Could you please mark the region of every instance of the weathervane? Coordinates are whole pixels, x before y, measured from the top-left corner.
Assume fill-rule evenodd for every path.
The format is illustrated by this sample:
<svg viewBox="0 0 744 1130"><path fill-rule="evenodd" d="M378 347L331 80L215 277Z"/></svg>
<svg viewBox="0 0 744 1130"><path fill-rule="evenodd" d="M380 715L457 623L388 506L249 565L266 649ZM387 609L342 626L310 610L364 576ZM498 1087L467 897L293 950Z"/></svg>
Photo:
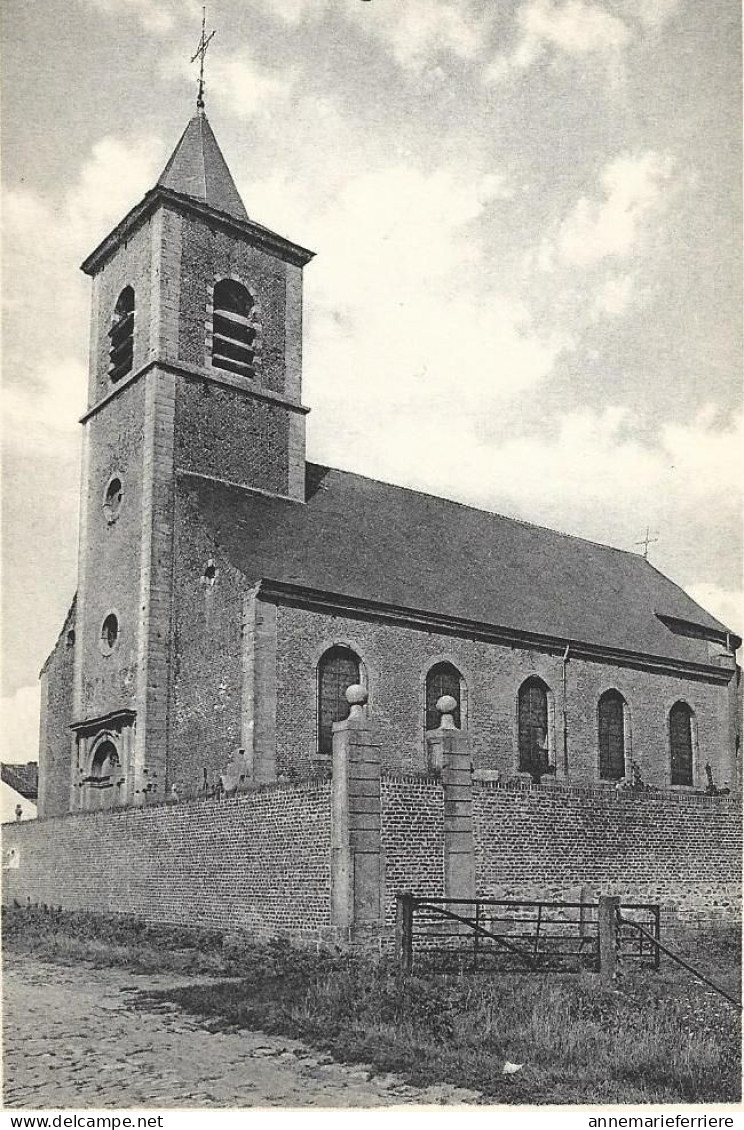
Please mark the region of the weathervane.
<svg viewBox="0 0 744 1130"><path fill-rule="evenodd" d="M645 536L642 540L638 541L633 545L643 546L643 556L645 560L648 560L648 551L649 545L658 541L658 537L650 537L650 527L647 525Z"/></svg>
<svg viewBox="0 0 744 1130"><path fill-rule="evenodd" d="M202 29L201 38L197 50L191 59L192 64L198 57L200 60L200 70L197 103L197 109L204 110L204 64L207 48L216 32L213 29L207 37L206 32L206 6L203 7Z"/></svg>

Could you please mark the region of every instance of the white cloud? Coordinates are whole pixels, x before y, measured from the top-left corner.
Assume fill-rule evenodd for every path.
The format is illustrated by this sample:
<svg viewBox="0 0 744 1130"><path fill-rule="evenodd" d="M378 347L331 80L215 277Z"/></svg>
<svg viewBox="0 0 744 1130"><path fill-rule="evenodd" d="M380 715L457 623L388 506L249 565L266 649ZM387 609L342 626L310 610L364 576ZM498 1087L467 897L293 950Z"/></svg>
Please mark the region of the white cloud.
<svg viewBox="0 0 744 1130"><path fill-rule="evenodd" d="M322 19L333 5L333 0L254 0L257 8L263 10L266 14L291 26L296 26L306 21Z"/></svg>
<svg viewBox="0 0 744 1130"><path fill-rule="evenodd" d="M364 26L390 49L397 62L404 68L418 71L431 59L447 53L461 59L469 59L475 56L483 40L483 23L462 5L451 0L407 0L390 9L380 5L362 6L354 10L357 24Z"/></svg>
<svg viewBox="0 0 744 1130"><path fill-rule="evenodd" d="M663 447L668 456L671 470L676 478L685 484L686 496L691 499L705 500L713 491L728 492L735 498L739 491L735 478L744 448L744 429L742 416L735 417L730 427L725 429L720 426L715 406L709 405L700 412L695 420L688 424L666 423L662 428L661 434Z"/></svg>
<svg viewBox="0 0 744 1130"><path fill-rule="evenodd" d="M247 51L227 57L215 55L210 66L210 89L214 94L215 98L225 103L230 111L245 119L265 115L271 116L287 106L292 90L292 83L290 78L277 72L262 69L253 62Z"/></svg>
<svg viewBox="0 0 744 1130"><path fill-rule="evenodd" d="M678 8L683 0L629 0L629 6L631 11L640 21L644 28L651 30L656 30L662 27Z"/></svg>
<svg viewBox="0 0 744 1130"><path fill-rule="evenodd" d="M77 358L69 357L59 359L48 355L24 381L5 385L2 394L2 411L5 442L9 448L28 450L37 449L52 453L58 444L67 449L79 432L78 420L85 408L87 369Z"/></svg>
<svg viewBox="0 0 744 1130"><path fill-rule="evenodd" d="M548 44L568 54L577 55L618 49L628 43L629 31L623 22L600 6L580 0L531 0L519 11L518 20L525 37L540 43Z"/></svg>
<svg viewBox="0 0 744 1130"><path fill-rule="evenodd" d="M38 760L39 717L40 705L40 686L36 684L19 688L13 695L3 698L0 713L2 717L2 751L0 757L4 762L21 763Z"/></svg>
<svg viewBox="0 0 744 1130"><path fill-rule="evenodd" d="M90 0L94 7L110 15L121 18L131 15L137 16L145 31L164 36L172 31L175 21L175 14L163 0Z"/></svg>
<svg viewBox="0 0 744 1130"><path fill-rule="evenodd" d="M527 0L517 12L518 40L510 52L498 55L485 76L492 81L501 81L512 68L527 69L549 50L559 57L579 59L595 56L614 63L631 38L631 32L625 22L599 5L580 0Z"/></svg>
<svg viewBox="0 0 744 1130"><path fill-rule="evenodd" d="M627 311L632 301L633 289L633 277L628 274L608 279L601 285L595 299L594 308L594 313L599 316L607 314L613 316L621 316Z"/></svg>
<svg viewBox="0 0 744 1130"><path fill-rule="evenodd" d="M430 62L440 56L448 54L461 59L473 59L483 45L487 28L487 16L475 16L473 7L458 0L400 0L391 6L380 2L361 3L356 0L345 0L335 4L330 0L259 0L259 4L267 14L295 27L305 22L322 20L331 9L339 19L346 19L360 31L377 40L402 68L418 73Z"/></svg>
<svg viewBox="0 0 744 1130"><path fill-rule="evenodd" d="M366 416L386 427L380 405L395 403L398 419L416 414L422 419L451 409L475 419L549 373L561 343L541 340L532 332L526 310L495 289L483 288L480 276L481 252L474 232L484 210L497 206L506 189L498 176L490 175L464 180L459 170L443 169L429 175L408 166L396 165L354 176L330 201L323 212L296 224L323 253L308 279L306 372L308 401L317 408L313 424L317 441L336 458L343 458L343 436ZM261 191L254 188L253 201L261 201Z"/></svg>
<svg viewBox="0 0 744 1130"><path fill-rule="evenodd" d="M2 222L5 278L13 278L12 303L5 304L4 375L4 404L8 416L7 443L24 447L44 445L49 453L56 445L69 448L75 434L75 421L83 407L81 396L85 383L89 283L79 271L80 262L156 180L162 148L150 137L128 141L106 136L96 144L73 185L59 200L51 202L22 187L5 190ZM28 343L38 340L39 326L44 326L44 357L29 362Z"/></svg>
<svg viewBox="0 0 744 1130"><path fill-rule="evenodd" d="M610 256L623 258L632 254L644 238L647 219L662 209L665 203L665 193L669 188L673 166L670 156L653 151L623 155L608 164L601 173L600 180L602 195L599 199L582 197L560 226L553 246L564 263L579 266L591 264Z"/></svg>

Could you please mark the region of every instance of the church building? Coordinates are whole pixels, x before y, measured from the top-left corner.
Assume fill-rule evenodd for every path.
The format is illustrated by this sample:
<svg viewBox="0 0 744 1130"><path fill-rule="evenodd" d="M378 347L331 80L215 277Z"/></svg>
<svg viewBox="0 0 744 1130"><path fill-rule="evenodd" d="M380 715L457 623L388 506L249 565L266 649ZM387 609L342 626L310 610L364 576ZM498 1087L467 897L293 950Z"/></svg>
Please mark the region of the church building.
<svg viewBox="0 0 744 1130"><path fill-rule="evenodd" d="M89 386L84 428L77 595L42 674L39 809L41 819L89 810L172 804L228 790L323 778L330 773L334 723L347 717L346 688L361 683L377 735L383 772L427 776L427 732L439 726L438 700L452 695L454 725L468 732L475 780L614 790L646 787L680 793L740 789L739 638L639 555L307 461L302 383L303 271L314 254L249 217L202 107L189 122L158 182L84 261L92 283Z"/></svg>

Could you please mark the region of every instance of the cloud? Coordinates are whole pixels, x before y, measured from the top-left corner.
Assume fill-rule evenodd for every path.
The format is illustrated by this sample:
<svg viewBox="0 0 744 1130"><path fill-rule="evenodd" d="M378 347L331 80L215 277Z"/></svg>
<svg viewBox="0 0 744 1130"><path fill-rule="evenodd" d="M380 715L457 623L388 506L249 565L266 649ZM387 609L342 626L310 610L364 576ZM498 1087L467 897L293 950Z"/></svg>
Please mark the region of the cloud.
<svg viewBox="0 0 744 1130"><path fill-rule="evenodd" d="M317 409L317 441L337 458L343 458L343 435L364 419L376 419L375 427L386 427L385 403L395 403L399 420L417 415L422 421L449 408L476 419L523 388L547 377L561 344L534 335L526 309L493 286L484 285L481 273L486 253L477 240L478 223L489 209L496 208L508 189L497 174L463 179L460 170L444 168L428 175L407 165L391 165L350 178L329 200L323 213L297 220L297 227L324 251L308 280L306 313L308 332L306 356L307 398ZM262 193L254 187L253 199L260 202Z"/></svg>
<svg viewBox="0 0 744 1130"><path fill-rule="evenodd" d="M121 18L126 15L134 15L141 23L145 31L159 35L164 36L171 32L175 23L175 14L163 0L88 0L95 8L109 15ZM184 9L190 5L184 4ZM191 8L196 7L191 3Z"/></svg>
<svg viewBox="0 0 744 1130"><path fill-rule="evenodd" d="M660 210L665 204L664 194L670 183L673 167L671 156L653 151L622 155L608 164L600 175L601 198L582 197L561 224L555 242L557 253L565 263L578 266L591 264L610 256L624 258L634 252L645 235L645 225L651 214Z"/></svg>
<svg viewBox="0 0 744 1130"><path fill-rule="evenodd" d="M736 416L728 427L722 426L716 406L707 404L692 422L686 424L670 423L663 425L661 435L663 447L669 458L671 470L676 478L685 483L685 491L687 499L703 501L714 491L725 492L735 498L741 493L733 479L744 449L744 430L741 416Z"/></svg>
<svg viewBox="0 0 744 1130"><path fill-rule="evenodd" d="M593 55L616 63L618 56L631 39L631 31L624 21L599 5L579 0L528 0L517 11L518 39L511 52L497 56L485 76L492 81L500 81L513 69L526 69L536 62L547 52L552 52L554 56L572 59L585 59Z"/></svg>
<svg viewBox="0 0 744 1130"><path fill-rule="evenodd" d="M615 316L620 316L627 312L632 300L633 290L633 277L627 274L608 279L602 284L595 298L594 307L594 313L598 316L606 315Z"/></svg>
<svg viewBox="0 0 744 1130"><path fill-rule="evenodd" d="M629 8L645 29L654 31L660 29L673 15L684 0L628 0Z"/></svg>
<svg viewBox="0 0 744 1130"><path fill-rule="evenodd" d="M331 10L338 19L344 19L362 33L377 41L404 70L418 73L434 59L448 54L460 59L474 59L484 44L489 22L484 15L476 15L472 6L459 0L407 0L390 5L378 2L368 4L350 0L335 3L331 0L259 0L259 5L266 14L295 28L306 22L323 20Z"/></svg>
<svg viewBox="0 0 744 1130"><path fill-rule="evenodd" d="M658 238L658 219L668 206L675 188L673 179L674 163L671 156L650 149L636 154L623 154L608 162L598 176L599 192L592 197L584 194L561 221L555 232L526 256L526 269L552 273L558 268L594 268L605 260L633 260L638 258L649 235L651 218L657 222L654 231ZM631 299L632 277L626 272L624 276L601 280L595 304L595 312L622 313Z"/></svg>
<svg viewBox="0 0 744 1130"><path fill-rule="evenodd" d="M471 59L476 55L483 41L485 25L482 19L477 19L466 6L449 0L407 0L390 8L372 5L351 9L349 14L356 13L356 24L364 27L391 51L394 58L403 68L418 72L432 59L445 54L450 54L460 59Z"/></svg>
<svg viewBox="0 0 744 1130"><path fill-rule="evenodd" d="M290 76L263 69L256 65L245 50L231 56L215 56L210 66L210 88L214 93L215 98L224 103L232 113L247 119L263 115L271 117L279 111L287 108L292 91L292 81ZM184 74L190 74L190 70L184 67Z"/></svg>
<svg viewBox="0 0 744 1130"><path fill-rule="evenodd" d="M2 394L3 428L7 446L19 450L42 450L51 455L57 446L67 450L79 433L78 418L84 411L88 369L75 357L57 358L47 355L22 383L6 384Z"/></svg>
<svg viewBox="0 0 744 1130"><path fill-rule="evenodd" d="M2 751L0 757L4 762L21 763L38 760L40 686L36 684L19 688L14 694L2 699Z"/></svg>
<svg viewBox="0 0 744 1130"><path fill-rule="evenodd" d="M334 0L254 0L256 8L263 11L266 15L279 20L290 26L297 26L306 21L316 21L322 19L333 6Z"/></svg>
<svg viewBox="0 0 744 1130"><path fill-rule="evenodd" d="M8 414L7 443L25 448L35 446L53 453L56 446L68 447L75 432L74 422L83 406L81 396L85 381L89 284L79 271L79 263L154 182L163 148L154 138L119 139L105 136L94 147L69 190L56 201L50 201L21 186L5 190L2 223L5 278L13 278L12 299L5 304L4 371L4 403ZM39 340L39 326L43 326L43 357L29 353L28 343Z"/></svg>

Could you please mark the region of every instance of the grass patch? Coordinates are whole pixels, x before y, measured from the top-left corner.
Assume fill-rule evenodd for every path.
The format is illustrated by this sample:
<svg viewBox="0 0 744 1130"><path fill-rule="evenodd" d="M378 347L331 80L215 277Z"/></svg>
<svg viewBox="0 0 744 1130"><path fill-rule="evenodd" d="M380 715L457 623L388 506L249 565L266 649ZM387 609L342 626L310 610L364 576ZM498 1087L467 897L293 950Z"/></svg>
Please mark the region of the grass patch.
<svg viewBox="0 0 744 1130"><path fill-rule="evenodd" d="M132 916L66 910L40 905L24 907L13 905L2 907L3 947L14 952L27 952L44 959L70 965L85 961L99 967L124 966L141 971L222 974L226 971L223 934L218 931L147 923Z"/></svg>
<svg viewBox="0 0 744 1130"><path fill-rule="evenodd" d="M210 1020L210 1028L243 1027L299 1037L343 1060L369 1063L379 1072L396 1071L417 1085L445 1082L481 1091L487 1101L507 1103L736 1103L741 1097L740 1016L719 996L664 959L660 972L637 970L623 975L615 991L603 993L594 975L484 974L402 976L392 962L355 954L314 953L280 940L264 943L239 942L215 933L148 926L124 918L61 913L15 908L4 915L4 944L56 960L80 959L152 970L188 970L241 977L239 982L220 980L154 993ZM731 928L677 935L674 945L689 961L738 996L740 948L739 933ZM525 1064L520 1073L504 1077L501 1072L505 1060Z"/></svg>

